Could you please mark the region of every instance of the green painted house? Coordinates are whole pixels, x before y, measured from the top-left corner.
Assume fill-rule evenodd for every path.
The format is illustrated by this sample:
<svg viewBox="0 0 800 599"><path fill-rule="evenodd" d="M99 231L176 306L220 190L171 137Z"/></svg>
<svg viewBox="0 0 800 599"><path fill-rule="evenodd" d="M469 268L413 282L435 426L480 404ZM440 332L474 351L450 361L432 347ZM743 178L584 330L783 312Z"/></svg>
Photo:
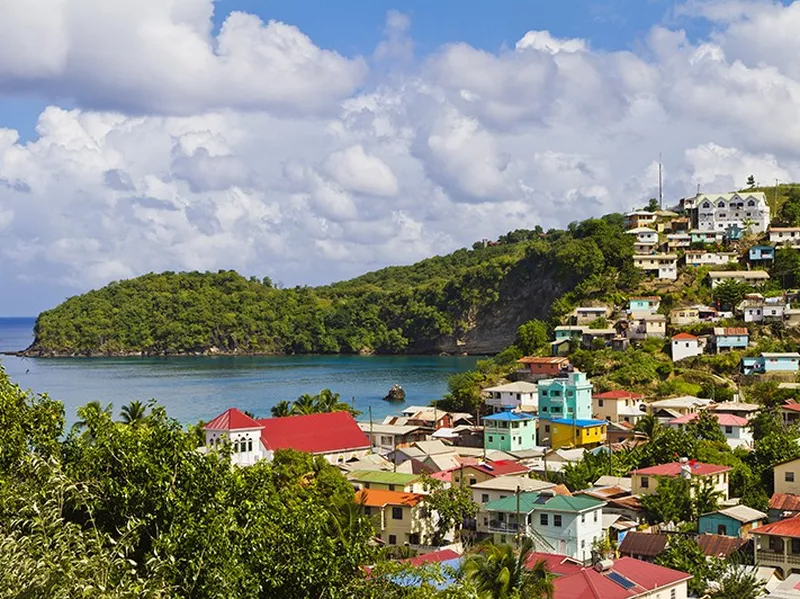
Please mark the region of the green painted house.
<svg viewBox="0 0 800 599"><path fill-rule="evenodd" d="M484 428L484 445L487 450L492 449L504 451L524 450L536 447L536 418L529 414L507 410L483 418Z"/></svg>

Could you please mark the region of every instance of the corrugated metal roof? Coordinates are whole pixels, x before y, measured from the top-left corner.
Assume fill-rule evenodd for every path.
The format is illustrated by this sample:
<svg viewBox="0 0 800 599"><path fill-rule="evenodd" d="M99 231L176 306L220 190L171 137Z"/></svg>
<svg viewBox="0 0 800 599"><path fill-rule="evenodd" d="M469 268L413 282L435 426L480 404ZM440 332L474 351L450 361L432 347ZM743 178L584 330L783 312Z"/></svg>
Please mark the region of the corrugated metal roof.
<svg viewBox="0 0 800 599"><path fill-rule="evenodd" d="M766 519L767 515L761 511L742 505L738 505L722 509L710 513L715 513L724 515L734 519L742 523L746 523Z"/></svg>
<svg viewBox="0 0 800 599"><path fill-rule="evenodd" d="M793 517L771 523L765 525L751 530L750 533L796 538L800 538L800 516L793 516Z"/></svg>
<svg viewBox="0 0 800 599"><path fill-rule="evenodd" d="M654 557L661 553L666 548L668 536L659 534L652 534L630 531L625 536L619 547L620 554L632 556L637 556Z"/></svg>
<svg viewBox="0 0 800 599"><path fill-rule="evenodd" d="M361 489L355 495L355 499L357 503L362 503L367 506L374 507L382 507L387 505L408 506L414 506L422 501L424 495L413 493L406 493L394 491L390 491L370 489Z"/></svg>
<svg viewBox="0 0 800 599"><path fill-rule="evenodd" d="M375 470L371 471L365 470L353 471L347 474L347 478L352 481L361 482L391 484L405 486L413 483L420 479L422 475L387 471L379 471Z"/></svg>
<svg viewBox="0 0 800 599"><path fill-rule="evenodd" d="M796 511L800 512L800 496L798 495L782 493L774 493L770 499L769 504L769 509L783 511Z"/></svg>
<svg viewBox="0 0 800 599"><path fill-rule="evenodd" d="M698 536L696 540L700 548L706 556L713 557L728 557L744 546L747 542L746 540L738 537L733 537L706 533Z"/></svg>
<svg viewBox="0 0 800 599"><path fill-rule="evenodd" d="M671 462L673 463L664 464L636 470L632 471L633 474L652 476L680 476L682 463L678 462ZM698 476L702 476L715 474L729 471L733 468L726 466L697 462L689 462L690 468L692 474Z"/></svg>
<svg viewBox="0 0 800 599"><path fill-rule="evenodd" d="M216 430L223 431L260 429L264 427L259 422L248 416L236 408L230 408L209 422L204 426L204 430Z"/></svg>

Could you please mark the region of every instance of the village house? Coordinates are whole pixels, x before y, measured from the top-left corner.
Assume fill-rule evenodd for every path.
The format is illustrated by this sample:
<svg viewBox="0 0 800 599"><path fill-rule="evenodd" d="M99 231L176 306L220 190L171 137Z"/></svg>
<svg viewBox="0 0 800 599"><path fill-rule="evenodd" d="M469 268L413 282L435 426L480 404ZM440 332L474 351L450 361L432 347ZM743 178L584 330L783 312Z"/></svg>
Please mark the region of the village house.
<svg viewBox="0 0 800 599"><path fill-rule="evenodd" d="M723 500L728 500L728 474L732 469L731 467L712 464L707 464L683 458L679 461L631 471L632 485L632 494L637 495L643 495L655 493L658 486L659 479L667 477L680 477L690 479L706 479L710 480L715 491L719 492Z"/></svg>
<svg viewBox="0 0 800 599"><path fill-rule="evenodd" d="M373 449L378 453L385 454L395 450L397 448L410 446L416 442L426 440L429 434L433 432L432 428L425 427L417 425L399 425L365 422L358 422L358 426L368 437L371 441Z"/></svg>
<svg viewBox="0 0 800 599"><path fill-rule="evenodd" d="M751 449L753 445L753 434L750 428L750 423L748 419L744 417L726 413L710 412L717 420L719 426L729 446L733 449L740 447L747 449ZM681 416L672 420L668 421L667 425L673 428L682 429L688 424L700 416L698 412Z"/></svg>
<svg viewBox="0 0 800 599"><path fill-rule="evenodd" d="M630 212L625 215L628 229L635 229L648 226L654 224L658 218L656 213L642 210L643 211L636 211Z"/></svg>
<svg viewBox="0 0 800 599"><path fill-rule="evenodd" d="M699 398L692 396L681 396L656 401L649 403L648 408L650 412L659 418L665 418L668 420L683 415L697 412L707 407L713 402L709 399Z"/></svg>
<svg viewBox="0 0 800 599"><path fill-rule="evenodd" d="M728 328L718 327L713 328L713 346L717 354L727 351L740 350L746 350L749 344L749 332L747 328L741 327Z"/></svg>
<svg viewBox="0 0 800 599"><path fill-rule="evenodd" d="M233 451L231 457L232 463L240 467L254 464L261 459L272 460L275 451L282 449L292 449L321 456L334 465L356 460L368 454L371 449L370 441L350 414L345 411L261 419L254 419L235 408L230 408L205 425L205 450L208 451L229 443Z"/></svg>
<svg viewBox="0 0 800 599"><path fill-rule="evenodd" d="M418 406L412 405L402 409L400 415L390 415L385 417L383 423L387 424L421 426L426 427L432 430L437 430L441 428L454 428L460 425L468 425L472 424L473 416L467 413L449 412L430 406Z"/></svg>
<svg viewBox="0 0 800 599"><path fill-rule="evenodd" d="M708 274L712 289L715 288L724 281L731 280L742 282L754 287L764 284L770 277L766 271L760 270L744 271L739 270L735 271L711 271Z"/></svg>
<svg viewBox="0 0 800 599"><path fill-rule="evenodd" d="M643 395L622 390L614 390L593 395L592 402L593 416L598 419L613 422L627 422L635 425L641 417L646 413L646 407L643 402Z"/></svg>
<svg viewBox="0 0 800 599"><path fill-rule="evenodd" d="M773 567L779 570L781 575L785 577L791 574L800 573L800 516L796 516L774 522L752 529L750 532L754 539L754 561L761 566Z"/></svg>
<svg viewBox="0 0 800 599"><path fill-rule="evenodd" d="M691 244L691 235L687 233L675 233L666 235L667 241L667 247L670 252L676 252L680 250L684 250L689 248Z"/></svg>
<svg viewBox="0 0 800 599"><path fill-rule="evenodd" d="M554 336L556 341L559 341L573 339L580 339L584 331L590 328L586 326L568 325L559 325L554 328Z"/></svg>
<svg viewBox="0 0 800 599"><path fill-rule="evenodd" d="M662 314L651 314L641 314L633 315L628 322L627 337L633 340L640 340L648 338L663 338L666 334L666 317Z"/></svg>
<svg viewBox="0 0 800 599"><path fill-rule="evenodd" d="M770 264L774 261L775 255L775 247L764 245L755 245L748 249L748 261L754 265L759 265Z"/></svg>
<svg viewBox="0 0 800 599"><path fill-rule="evenodd" d="M623 557L615 561L603 560L591 568L587 567L578 572L558 577L554 580L554 599L686 599L688 595L688 583L692 575L628 557Z"/></svg>
<svg viewBox="0 0 800 599"><path fill-rule="evenodd" d="M635 315L653 314L660 308L660 297L656 296L638 296L638 297L629 297L629 313Z"/></svg>
<svg viewBox="0 0 800 599"><path fill-rule="evenodd" d="M676 362L688 358L697 356L702 354L705 346L701 339L693 335L686 333L680 333L671 337L671 355L673 362Z"/></svg>
<svg viewBox="0 0 800 599"><path fill-rule="evenodd" d="M538 411L538 386L534 383L523 381L519 381L484 389L483 393L489 395L484 402L493 408L495 412L502 411L508 409L516 409L526 412L534 412Z"/></svg>
<svg viewBox="0 0 800 599"><path fill-rule="evenodd" d="M684 255L685 265L697 267L706 266L722 266L737 262L739 257L737 253L733 252L714 252L703 250L686 250Z"/></svg>
<svg viewBox="0 0 800 599"><path fill-rule="evenodd" d="M789 493L781 493L775 492L771 497L768 506L768 521L772 522L800 515L800 495Z"/></svg>
<svg viewBox="0 0 800 599"><path fill-rule="evenodd" d="M781 246L800 247L800 228L796 227L771 227L769 230L769 242Z"/></svg>
<svg viewBox="0 0 800 599"><path fill-rule="evenodd" d="M783 322L790 307L787 298L781 296L766 298L759 294L747 294L737 308L746 323L753 322Z"/></svg>
<svg viewBox="0 0 800 599"><path fill-rule="evenodd" d="M716 319L718 314L716 309L712 307L700 305L695 306L676 308L670 311L669 320L673 326L684 326L706 321L712 321Z"/></svg>
<svg viewBox="0 0 800 599"><path fill-rule="evenodd" d="M549 437L549 444L552 449L556 449L564 447L582 447L591 448L606 443L608 422L604 420L566 418L561 418L548 421L544 428L544 433L546 437L541 440L544 445L545 438Z"/></svg>
<svg viewBox="0 0 800 599"><path fill-rule="evenodd" d="M667 280L675 280L677 277L677 254L655 254L645 255L637 254L633 256L634 266L646 272L651 273L658 279Z"/></svg>
<svg viewBox="0 0 800 599"><path fill-rule="evenodd" d="M389 491L397 491L405 493L427 494L421 473L417 474L390 471L374 470L355 470L346 473L346 476L356 490L365 489Z"/></svg>
<svg viewBox="0 0 800 599"><path fill-rule="evenodd" d="M800 495L800 458L798 458L777 464L773 468L774 490L775 493Z"/></svg>
<svg viewBox="0 0 800 599"><path fill-rule="evenodd" d="M699 230L724 232L734 225L741 230L749 229L753 233L762 233L767 231L771 220L770 209L763 192L736 192L719 194L698 194L694 198L684 199L684 210L689 213L694 226Z"/></svg>
<svg viewBox="0 0 800 599"><path fill-rule="evenodd" d="M611 315L611 308L604 306L582 306L574 309L570 317L571 324L579 326L584 325L588 325L598 319L607 318Z"/></svg>
<svg viewBox="0 0 800 599"><path fill-rule="evenodd" d="M707 410L717 413L723 413L735 415L749 420L756 416L760 411L762 406L758 404L729 401L709 405Z"/></svg>
<svg viewBox="0 0 800 599"><path fill-rule="evenodd" d="M517 491L524 492L537 492L552 489L557 485L553 483L523 476L500 476L495 478L484 481L471 486L473 499L476 504L481 505L485 504L489 502L514 496Z"/></svg>
<svg viewBox="0 0 800 599"><path fill-rule="evenodd" d="M573 368L568 358L564 357L542 357L526 356L516 361L521 365L519 372L524 372L530 380L537 380L541 378L551 378L560 376L564 376L573 370Z"/></svg>
<svg viewBox="0 0 800 599"><path fill-rule="evenodd" d="M773 353L763 352L757 357L743 357L740 364L740 369L743 374L748 375L786 373L794 373L798 371L798 366L800 362L800 353L795 352Z"/></svg>
<svg viewBox="0 0 800 599"><path fill-rule="evenodd" d="M483 418L484 428L484 448L504 451L509 451L531 449L536 447L536 418L526 413L519 413L505 410Z"/></svg>
<svg viewBox="0 0 800 599"><path fill-rule="evenodd" d="M800 404L793 400L786 400L780 407L781 416L784 425L789 426L800 422Z"/></svg>
<svg viewBox="0 0 800 599"><path fill-rule="evenodd" d="M617 335L617 331L613 328L597 329L586 328L583 332L581 340L581 347L585 349L595 349L599 344L604 347L611 343Z"/></svg>
<svg viewBox="0 0 800 599"><path fill-rule="evenodd" d="M520 476L527 475L529 470L526 466L517 462L510 460L484 460L474 464L463 465L453 470L451 474L451 484L456 485L464 485L472 487L473 485L502 476Z"/></svg>
<svg viewBox="0 0 800 599"><path fill-rule="evenodd" d="M751 530L760 526L767 520L767 514L743 505L736 505L701 515L699 519L698 534L707 533L734 537L749 538Z"/></svg>
<svg viewBox="0 0 800 599"><path fill-rule="evenodd" d="M689 232L691 226L691 222L690 218L681 216L682 217L675 217L668 221L667 231L673 233Z"/></svg>
<svg viewBox="0 0 800 599"><path fill-rule="evenodd" d="M656 230L645 227L639 227L627 230L626 233L635 236L634 245L634 251L641 254L652 253L659 241L658 234Z"/></svg>
<svg viewBox="0 0 800 599"><path fill-rule="evenodd" d="M694 244L703 244L707 245L716 244L721 244L724 239L724 231L710 230L704 230L694 229L690 231L691 243Z"/></svg>
<svg viewBox="0 0 800 599"><path fill-rule="evenodd" d="M650 533L630 531L624 537L619 547L619 555L622 557L629 557L649 563L653 563L656 557L666 549L667 543L669 537L664 534Z"/></svg>
<svg viewBox="0 0 800 599"><path fill-rule="evenodd" d="M537 550L567 555L587 564L591 559L592 544L603 538L602 521L602 509L605 502L586 496L569 496L555 494L551 489L533 493L525 492L489 502L482 507L478 520L478 532L491 534L496 543L507 543L515 536L519 534L531 537Z"/></svg>
<svg viewBox="0 0 800 599"><path fill-rule="evenodd" d="M420 494L395 491L377 490L364 488L356 492L355 499L357 504L363 505L364 513L371 518L376 530L376 536L381 539L389 545L430 545L436 524L436 517L428 515L422 503L424 496Z"/></svg>

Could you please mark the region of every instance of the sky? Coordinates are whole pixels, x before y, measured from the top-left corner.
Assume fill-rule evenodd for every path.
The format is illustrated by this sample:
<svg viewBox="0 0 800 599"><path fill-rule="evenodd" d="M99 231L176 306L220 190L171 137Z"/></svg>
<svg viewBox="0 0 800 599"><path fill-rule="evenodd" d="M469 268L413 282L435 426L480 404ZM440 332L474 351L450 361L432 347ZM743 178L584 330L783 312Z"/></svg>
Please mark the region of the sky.
<svg viewBox="0 0 800 599"><path fill-rule="evenodd" d="M284 286L324 284L392 264L408 264L520 228L565 226L571 221L641 206L657 193L658 154L662 154L667 204L697 191L721 192L743 187L750 173L761 183L800 180L800 2L757 0L494 0L394 0L216 0L30 0L0 3L0 316L34 315L72 296L120 279L158 271L235 269L247 276L267 277Z"/></svg>

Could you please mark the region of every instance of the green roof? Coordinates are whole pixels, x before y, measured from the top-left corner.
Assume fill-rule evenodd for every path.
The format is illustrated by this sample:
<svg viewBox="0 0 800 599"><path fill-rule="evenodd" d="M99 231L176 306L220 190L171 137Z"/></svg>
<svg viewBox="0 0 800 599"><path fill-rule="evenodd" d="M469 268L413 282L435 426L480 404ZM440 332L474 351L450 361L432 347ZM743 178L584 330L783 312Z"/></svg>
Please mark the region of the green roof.
<svg viewBox="0 0 800 599"><path fill-rule="evenodd" d="M400 473L388 471L371 471L364 470L360 471L353 471L347 474L347 478L352 481L406 486L419 480L421 475L405 473Z"/></svg>
<svg viewBox="0 0 800 599"><path fill-rule="evenodd" d="M598 507L606 502L587 496L546 495L536 492L525 492L519 494L519 512L524 513L529 513L537 509L541 510L569 512L579 512ZM488 511L507 512L517 512L517 498L515 494L511 496L489 502L483 508Z"/></svg>

